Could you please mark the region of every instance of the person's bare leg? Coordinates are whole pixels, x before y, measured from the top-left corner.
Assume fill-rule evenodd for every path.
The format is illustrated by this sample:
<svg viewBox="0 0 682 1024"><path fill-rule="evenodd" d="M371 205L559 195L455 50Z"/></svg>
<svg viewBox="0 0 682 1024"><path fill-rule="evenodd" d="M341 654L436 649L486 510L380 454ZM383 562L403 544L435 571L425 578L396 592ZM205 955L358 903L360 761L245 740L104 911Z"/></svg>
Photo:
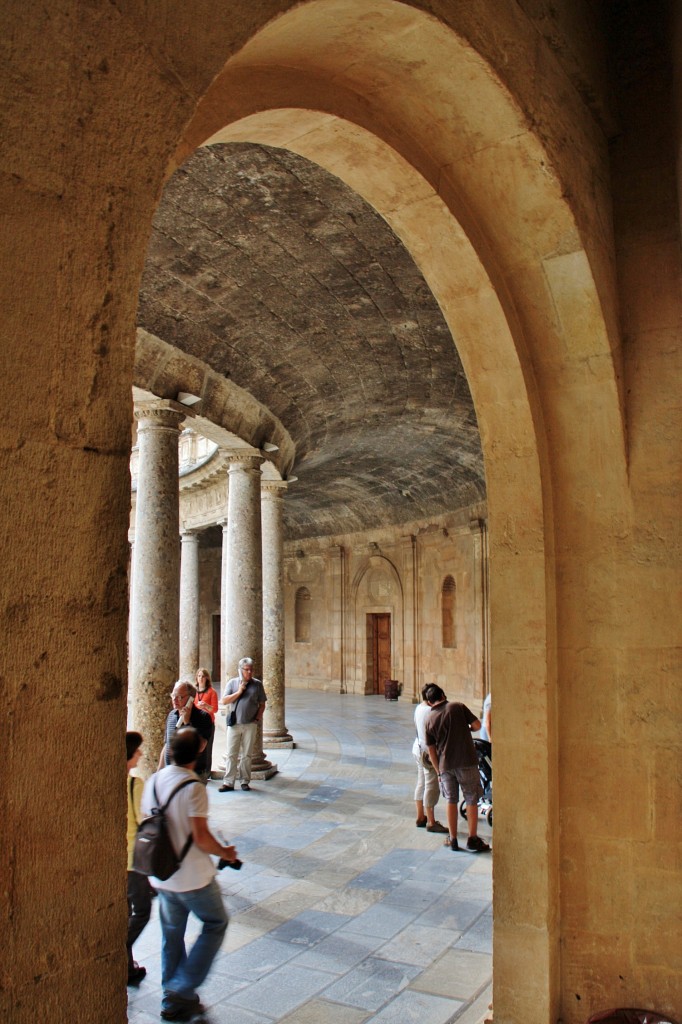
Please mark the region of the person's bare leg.
<svg viewBox="0 0 682 1024"><path fill-rule="evenodd" d="M475 804L467 805L466 809L467 813L468 834L470 838L477 836L478 816L478 803Z"/></svg>
<svg viewBox="0 0 682 1024"><path fill-rule="evenodd" d="M451 803L449 802L446 804L447 820L450 838L453 839L457 837L458 815L458 807L457 803Z"/></svg>
<svg viewBox="0 0 682 1024"><path fill-rule="evenodd" d="M428 823L428 812L425 812L423 801L419 800L415 800L416 814L416 819L417 823L423 822L426 820Z"/></svg>

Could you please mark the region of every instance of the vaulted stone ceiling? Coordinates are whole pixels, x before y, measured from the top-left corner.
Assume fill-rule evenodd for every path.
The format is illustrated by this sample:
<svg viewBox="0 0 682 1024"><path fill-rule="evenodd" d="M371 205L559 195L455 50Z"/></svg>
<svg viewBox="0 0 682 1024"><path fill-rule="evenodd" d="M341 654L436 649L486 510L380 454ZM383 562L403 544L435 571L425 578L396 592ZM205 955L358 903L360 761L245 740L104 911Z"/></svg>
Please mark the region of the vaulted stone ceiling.
<svg viewBox="0 0 682 1024"><path fill-rule="evenodd" d="M202 148L169 180L155 219L139 302L138 325L203 362L254 395L280 419L296 443L295 476L284 503L287 537L300 538L401 523L463 507L485 497L481 447L471 396L452 337L435 300L413 260L386 222L344 183L315 164L284 150L245 144L225 144Z"/></svg>

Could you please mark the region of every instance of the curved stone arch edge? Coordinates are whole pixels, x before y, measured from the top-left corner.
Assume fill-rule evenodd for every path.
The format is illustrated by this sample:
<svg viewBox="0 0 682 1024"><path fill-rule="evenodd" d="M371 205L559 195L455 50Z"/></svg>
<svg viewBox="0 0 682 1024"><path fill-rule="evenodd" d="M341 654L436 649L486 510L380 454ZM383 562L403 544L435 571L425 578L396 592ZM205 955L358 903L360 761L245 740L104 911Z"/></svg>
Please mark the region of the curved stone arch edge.
<svg viewBox="0 0 682 1024"><path fill-rule="evenodd" d="M296 451L293 439L279 419L247 391L214 371L206 364L174 347L143 329L137 328L133 384L139 398L155 398L175 400L178 392L185 391L197 395L202 402L187 409L187 417L199 432L223 448L250 449L261 452L280 478L285 479L293 467ZM263 444L276 444L278 451L263 452ZM187 474L188 487L193 474Z"/></svg>
<svg viewBox="0 0 682 1024"><path fill-rule="evenodd" d="M584 497L567 490L579 458L598 437L612 457L606 483L613 504L622 507L627 481L623 420L609 331L588 256L558 181L552 181L549 226L564 225L564 238L543 239L540 219L528 229L535 244L528 253L504 253L504 242L485 230L472 195L458 178L457 146L447 158L432 159L407 120L403 132L413 146L403 157L433 190L399 210L405 222L403 237L434 292L455 337L475 403L483 445L488 494L492 571L491 604L494 671L504 670L511 692L528 710L532 736L524 736L525 752L511 736L508 748L527 785L533 789L537 820L526 820L498 787L497 828L524 829L527 854L537 879L531 901L511 872L506 851L497 852L498 894L495 929L495 1001L502 1011L513 1005L520 1014L529 1009L515 989L511 935L530 934L537 971L526 989L535 1018L556 1017L559 991L557 737L556 558L569 548L562 536L570 506ZM247 72L229 99L219 94L230 73L208 90L184 138L185 156L228 124L281 105L309 110L311 94L322 112L366 128L375 140L400 141L395 127L382 126L368 96L352 95L331 72L326 84L335 94L326 104L325 89L307 90L294 82L289 104L286 86L297 73L290 66ZM599 397L605 413L592 438L585 418L570 418L558 393L583 385L593 399ZM522 146L509 150L507 166L527 186L539 172ZM434 218L444 231L423 239L424 214L433 210L438 199L449 215ZM399 213L376 200L336 168L336 172L397 226ZM538 765L531 740L542 733L546 746L542 765ZM458 255L473 274L471 280L455 281ZM309 131L288 145L308 156ZM527 126L522 126L534 154L542 155L542 147ZM258 137L251 125L244 140L273 144L273 136ZM502 231L509 205L503 193L497 213ZM435 240L440 242L437 264L424 271ZM377 94L378 102L389 104L390 81ZM577 327L570 318L576 307L586 312ZM342 93L349 109L340 112L333 104ZM475 164L486 148L465 153ZM509 699L506 709L514 721L519 711ZM503 690L495 698L505 718ZM326 83L310 74L305 85ZM384 9L409 10L405 5L381 5ZM503 733L497 735L500 749L508 742ZM298 8L321 10L319 3ZM516 195L506 180L501 187Z"/></svg>

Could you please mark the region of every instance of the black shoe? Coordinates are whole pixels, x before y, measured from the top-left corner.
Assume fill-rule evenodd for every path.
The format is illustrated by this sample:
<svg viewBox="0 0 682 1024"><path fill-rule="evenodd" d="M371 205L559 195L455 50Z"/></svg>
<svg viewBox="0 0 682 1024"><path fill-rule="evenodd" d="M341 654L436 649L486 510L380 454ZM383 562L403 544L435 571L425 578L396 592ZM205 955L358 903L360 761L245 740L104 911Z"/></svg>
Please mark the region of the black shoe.
<svg viewBox="0 0 682 1024"><path fill-rule="evenodd" d="M146 975L147 972L145 967L134 962L128 971L128 978L127 985L137 987Z"/></svg>
<svg viewBox="0 0 682 1024"><path fill-rule="evenodd" d="M162 1008L160 1015L162 1019L173 1021L189 1021L194 1016L204 1012L205 1007L201 1003L198 995L190 999L186 999L180 996L168 996L169 1006L166 1008Z"/></svg>
<svg viewBox="0 0 682 1024"><path fill-rule="evenodd" d="M245 782L241 784L241 789L244 791L250 791L251 789L249 783Z"/></svg>
<svg viewBox="0 0 682 1024"><path fill-rule="evenodd" d="M425 828L427 824L427 820L425 816L424 818L418 818L415 823L417 828Z"/></svg>
<svg viewBox="0 0 682 1024"><path fill-rule="evenodd" d="M457 838L455 837L450 837L449 833L448 836L443 844L454 852L458 852L460 849Z"/></svg>
<svg viewBox="0 0 682 1024"><path fill-rule="evenodd" d="M426 825L426 831L431 833L448 834L449 836L449 829L436 820L433 825Z"/></svg>
<svg viewBox="0 0 682 1024"><path fill-rule="evenodd" d="M483 840L477 836L467 838L467 852L478 853L484 853L491 852L491 847Z"/></svg>
<svg viewBox="0 0 682 1024"><path fill-rule="evenodd" d="M234 785L232 784L223 784L218 788L218 792L223 792L234 791Z"/></svg>

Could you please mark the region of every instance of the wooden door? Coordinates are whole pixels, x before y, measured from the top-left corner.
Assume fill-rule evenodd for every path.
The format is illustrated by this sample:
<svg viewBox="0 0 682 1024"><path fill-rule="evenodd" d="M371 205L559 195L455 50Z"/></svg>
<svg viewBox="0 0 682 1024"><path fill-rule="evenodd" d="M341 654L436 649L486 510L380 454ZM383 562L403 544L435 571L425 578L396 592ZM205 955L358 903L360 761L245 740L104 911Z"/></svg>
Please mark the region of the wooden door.
<svg viewBox="0 0 682 1024"><path fill-rule="evenodd" d="M385 680L391 678L391 617L389 613L367 614L367 656L368 681L371 685L371 692L375 694L383 694Z"/></svg>

